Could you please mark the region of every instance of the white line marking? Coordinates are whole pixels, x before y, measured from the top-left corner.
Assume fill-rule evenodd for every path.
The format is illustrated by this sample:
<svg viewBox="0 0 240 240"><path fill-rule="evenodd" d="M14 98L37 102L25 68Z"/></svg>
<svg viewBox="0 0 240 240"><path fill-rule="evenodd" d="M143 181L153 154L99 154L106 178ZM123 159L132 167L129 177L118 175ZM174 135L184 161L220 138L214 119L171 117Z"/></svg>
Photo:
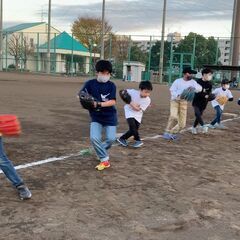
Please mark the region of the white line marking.
<svg viewBox="0 0 240 240"><path fill-rule="evenodd" d="M42 165L43 164L57 161L61 161L69 158L72 157L82 156L89 151L91 151L91 148L86 148L88 149L84 149L79 152L75 154L71 154L64 156L48 158L48 159L38 161L29 163L16 166L15 165L15 169L21 169L28 168L34 166ZM155 139L162 138L162 135L157 135L150 137L146 137L141 140ZM221 122L227 122L240 119L240 116L233 118L224 120ZM181 131L181 132L185 132L191 130L191 127L188 128ZM0 169L0 174L3 173ZM118 144L114 144L115 147Z"/></svg>

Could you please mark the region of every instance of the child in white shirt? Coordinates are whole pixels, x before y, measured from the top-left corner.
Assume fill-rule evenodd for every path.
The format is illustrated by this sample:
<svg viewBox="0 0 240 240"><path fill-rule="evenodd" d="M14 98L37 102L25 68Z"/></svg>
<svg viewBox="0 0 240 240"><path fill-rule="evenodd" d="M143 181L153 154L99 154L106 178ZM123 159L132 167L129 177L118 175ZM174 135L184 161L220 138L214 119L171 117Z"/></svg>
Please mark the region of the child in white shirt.
<svg viewBox="0 0 240 240"><path fill-rule="evenodd" d="M216 95L216 97L211 103L216 112L216 114L214 120L210 123L209 128L213 128L211 129L218 128L223 129L226 127L221 123L221 119L222 113L224 109L225 104L222 105L217 101L218 97L222 96L226 96L228 100L229 101L233 101L233 96L230 90L229 91L230 83L229 85L230 81L227 79L223 79L221 83L221 87L215 89L212 93Z"/></svg>
<svg viewBox="0 0 240 240"><path fill-rule="evenodd" d="M131 89L127 89L128 94L131 96L131 103L124 106L125 115L129 128L129 130L118 139L116 140L123 146L128 146L128 144L127 139L131 137L132 135L134 138L135 142L132 146L136 148L141 146L144 144L141 140L139 135L138 130L140 126L143 114L143 113L149 106L151 102L151 101L150 97L149 97L152 90L152 86L151 82L147 81L142 81L139 85L139 90Z"/></svg>

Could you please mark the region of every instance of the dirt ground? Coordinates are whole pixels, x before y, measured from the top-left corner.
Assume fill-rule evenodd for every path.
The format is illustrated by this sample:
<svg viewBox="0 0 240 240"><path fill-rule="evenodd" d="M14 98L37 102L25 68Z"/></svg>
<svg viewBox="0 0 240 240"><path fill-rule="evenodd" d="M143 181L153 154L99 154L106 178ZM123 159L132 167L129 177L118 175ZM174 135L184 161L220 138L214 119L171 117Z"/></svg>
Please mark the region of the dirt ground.
<svg viewBox="0 0 240 240"><path fill-rule="evenodd" d="M98 162L95 155L71 157L66 160L18 170L34 195L30 201L20 201L16 193L4 176L0 173L0 240L11 240L19 239L74 240L240 240L240 234L240 118L226 123L228 130L212 130L206 135L201 134L194 136L188 132L182 133L180 141L170 142L160 138L154 139L145 139L143 148L137 149L114 146L110 151L112 167L102 172L97 172L94 168ZM62 155L75 154L89 146L89 120L88 113L80 107L76 95L84 80L82 79L24 74L0 73L0 114L10 113L19 115L24 133L18 138L4 138L6 152L15 165L19 165ZM154 136L163 133L169 115L169 94L168 87L155 84L152 98L153 106L145 113L140 132L142 138ZM119 118L118 133L124 132L127 128L123 112L123 103L118 99L117 106ZM240 92L233 91L235 101L226 105L225 113L240 114L240 108L236 102ZM137 83L116 82L118 89L137 87ZM210 104L203 118L208 122L215 116ZM188 128L192 123L194 118L191 106L188 108ZM232 119L233 115L225 114L224 119Z"/></svg>

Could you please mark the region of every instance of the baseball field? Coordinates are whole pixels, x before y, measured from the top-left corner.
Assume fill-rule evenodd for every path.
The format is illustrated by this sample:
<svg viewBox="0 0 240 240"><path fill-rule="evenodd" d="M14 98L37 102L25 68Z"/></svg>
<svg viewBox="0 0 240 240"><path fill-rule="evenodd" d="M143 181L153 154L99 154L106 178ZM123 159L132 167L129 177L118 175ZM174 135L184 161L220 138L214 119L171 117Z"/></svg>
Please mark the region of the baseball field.
<svg viewBox="0 0 240 240"><path fill-rule="evenodd" d="M98 172L94 169L98 163L95 154L83 154L83 150L90 148L89 135L89 119L88 112L81 108L76 95L86 79L28 74L0 73L0 114L16 114L20 119L23 131L19 138L4 138L5 150L15 166L23 166L18 171L32 192L32 200L20 201L15 191L1 172L0 177L0 240L7 240L62 240L240 240L240 234L240 106L235 102L240 96L240 91L233 90L234 102L226 104L223 117L228 130L211 130L206 134L192 135L187 129L182 133L179 141L166 141L159 136L164 132L169 114L169 93L168 86L155 84L151 97L152 105L144 114L140 132L144 145L138 149L121 147L117 145L111 148L110 153L111 168ZM118 133L122 133L128 128L124 118L123 103L118 96L117 105L119 120ZM138 87L138 83L131 83L116 80L117 89ZM205 122L211 121L215 115L210 103L204 115ZM189 103L187 127L190 127L194 119L192 107ZM39 165L33 166L38 161Z"/></svg>

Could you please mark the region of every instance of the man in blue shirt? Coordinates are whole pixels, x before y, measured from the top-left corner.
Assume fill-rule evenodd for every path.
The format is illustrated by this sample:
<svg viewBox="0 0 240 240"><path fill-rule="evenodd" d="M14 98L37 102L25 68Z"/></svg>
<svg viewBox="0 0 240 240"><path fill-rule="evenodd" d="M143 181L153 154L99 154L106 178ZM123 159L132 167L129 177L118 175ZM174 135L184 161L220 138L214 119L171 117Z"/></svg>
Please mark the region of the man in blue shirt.
<svg viewBox="0 0 240 240"><path fill-rule="evenodd" d="M96 165L96 169L100 171L110 167L109 156L108 151L116 138L117 112L115 107L116 101L116 87L114 83L110 81L110 77L112 72L112 65L109 61L103 60L99 60L96 64L95 69L96 67L97 77L98 78L90 80L86 82L81 90L82 91L86 92L94 97L95 101L94 103L95 109L89 111L91 119L90 130L90 136L91 142L95 150L97 155L100 160L100 164ZM102 130L105 130L105 141L102 141Z"/></svg>

